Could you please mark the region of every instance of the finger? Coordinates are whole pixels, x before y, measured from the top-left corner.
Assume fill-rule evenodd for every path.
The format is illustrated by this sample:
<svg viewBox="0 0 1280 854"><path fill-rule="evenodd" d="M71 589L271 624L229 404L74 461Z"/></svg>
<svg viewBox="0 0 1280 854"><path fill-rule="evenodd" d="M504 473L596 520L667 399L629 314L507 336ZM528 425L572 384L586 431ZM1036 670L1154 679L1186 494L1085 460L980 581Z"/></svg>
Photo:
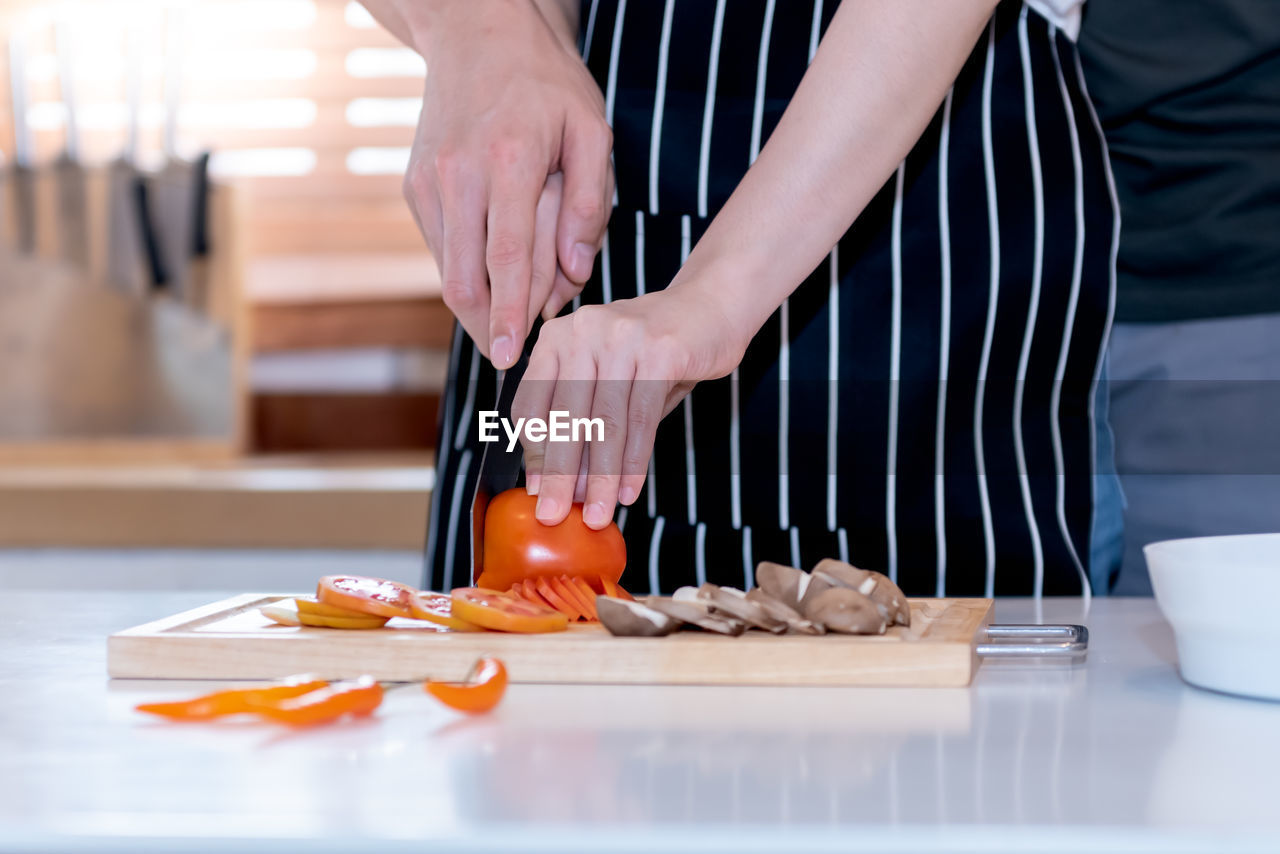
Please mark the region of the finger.
<svg viewBox="0 0 1280 854"><path fill-rule="evenodd" d="M556 247L556 230L562 195L563 177L561 173L556 173L548 177L536 209L532 275L527 323L530 327L552 294L560 277Z"/></svg>
<svg viewBox="0 0 1280 854"><path fill-rule="evenodd" d="M628 404L627 427L627 436L622 459L619 492L619 502L629 506L637 499L645 482L656 436L657 427L663 415L667 400L666 384L659 380L638 378L632 385Z"/></svg>
<svg viewBox="0 0 1280 854"><path fill-rule="evenodd" d="M545 448L542 475L535 516L540 522L550 525L557 524L565 519L572 505L576 483L583 456L583 430L575 438L570 429L565 429L565 441L552 441L549 435ZM563 360L557 378L550 411L551 419L559 413L571 423L573 419L586 417L591 411L596 375L594 359L589 351L582 349Z"/></svg>
<svg viewBox="0 0 1280 854"><path fill-rule="evenodd" d="M561 167L564 174L564 193L557 232L560 264L568 279L581 285L589 279L610 213L612 197L611 165L612 133L602 119L578 123L566 132L561 155Z"/></svg>
<svg viewBox="0 0 1280 854"><path fill-rule="evenodd" d="M629 406L634 373L627 365L617 364L602 368L593 399L591 416L603 424L603 436L589 444L587 451L589 463L586 481L583 516L587 526L596 529L604 528L611 521L617 502L623 468L623 460L627 442Z"/></svg>
<svg viewBox="0 0 1280 854"><path fill-rule="evenodd" d="M550 294L542 311L542 315L545 320L549 320L559 315L566 305L572 302L582 291L583 287L573 282L566 277L561 270L557 269L557 274Z"/></svg>
<svg viewBox="0 0 1280 854"><path fill-rule="evenodd" d="M527 159L514 154L498 161L492 174L489 199L486 262L490 285L490 357L497 369L504 370L515 364L521 351L527 329L537 203L545 181L545 173L529 166Z"/></svg>
<svg viewBox="0 0 1280 854"><path fill-rule="evenodd" d="M530 361L512 402L512 418L517 419L524 418L526 423L532 418L547 419L551 407L558 369L558 355L553 342L554 336L544 333L531 354ZM521 442L524 448L524 457L527 495L538 495L544 463L545 442L530 442L525 431L521 431Z"/></svg>
<svg viewBox="0 0 1280 854"><path fill-rule="evenodd" d="M485 216L485 188L477 170L464 164L461 158L438 156L440 241L437 250L441 272L443 300L484 354L489 352L490 331L489 324L490 301L485 262L486 225Z"/></svg>

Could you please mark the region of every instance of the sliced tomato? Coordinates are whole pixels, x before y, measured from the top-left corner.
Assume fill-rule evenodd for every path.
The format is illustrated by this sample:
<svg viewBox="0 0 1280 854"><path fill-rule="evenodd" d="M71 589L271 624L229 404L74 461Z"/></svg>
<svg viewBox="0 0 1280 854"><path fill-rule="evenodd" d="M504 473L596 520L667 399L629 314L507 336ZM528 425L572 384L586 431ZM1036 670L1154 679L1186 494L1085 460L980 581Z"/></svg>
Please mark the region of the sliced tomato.
<svg viewBox="0 0 1280 854"><path fill-rule="evenodd" d="M566 582L578 592L580 600L587 610L589 620L598 621L595 603L596 593L588 582L584 579L580 577L567 577Z"/></svg>
<svg viewBox="0 0 1280 854"><path fill-rule="evenodd" d="M614 581L606 577L600 579L602 583L604 595L629 601L635 601L633 596L623 589Z"/></svg>
<svg viewBox="0 0 1280 854"><path fill-rule="evenodd" d="M374 578L355 576L326 576L319 581L316 595L318 600L326 604L370 615L388 617L412 617L410 605L415 589L397 582Z"/></svg>
<svg viewBox="0 0 1280 854"><path fill-rule="evenodd" d="M566 520L555 526L543 525L534 515L537 500L521 487L500 493L490 500L484 515L485 523L481 555L483 562L477 585L506 591L516 582L543 575L598 576L619 579L626 565L626 544L616 523L598 531L589 528L582 519L582 504L574 504Z"/></svg>
<svg viewBox="0 0 1280 854"><path fill-rule="evenodd" d="M426 591L419 591L414 593L410 601L410 609L412 618L431 622L448 628L455 631L466 632L485 631L481 627L455 616L452 612L452 597L445 594Z"/></svg>
<svg viewBox="0 0 1280 854"><path fill-rule="evenodd" d="M279 624L289 626L304 626L343 629L368 629L379 628L386 624L388 618L353 612L350 616L333 616L299 610L297 599L284 599L260 608L260 613Z"/></svg>
<svg viewBox="0 0 1280 854"><path fill-rule="evenodd" d="M579 611L583 620L590 620L594 619L592 615L593 609L590 600L594 600L594 593L588 599L570 576L560 576L556 581L559 589L570 597L573 604Z"/></svg>
<svg viewBox="0 0 1280 854"><path fill-rule="evenodd" d="M367 613L331 605L309 597L297 597L293 600L296 604L297 610L300 614L309 614L319 616L343 618L368 618L372 616Z"/></svg>
<svg viewBox="0 0 1280 854"><path fill-rule="evenodd" d="M576 590L575 586L567 581L565 576L551 577L549 580L556 591L575 611L579 619L589 619L588 611Z"/></svg>
<svg viewBox="0 0 1280 854"><path fill-rule="evenodd" d="M532 603L513 594L479 588L458 588L451 592L453 615L473 624L498 631L525 633L540 633L562 631L567 628L567 619L565 615Z"/></svg>
<svg viewBox="0 0 1280 854"><path fill-rule="evenodd" d="M521 595L526 599L534 603L553 610L557 610L538 590L535 580L530 579L518 585Z"/></svg>
<svg viewBox="0 0 1280 854"><path fill-rule="evenodd" d="M578 616L578 609L561 594L552 583L552 578L541 576L534 580L539 594L557 611L563 614L570 620L576 620Z"/></svg>

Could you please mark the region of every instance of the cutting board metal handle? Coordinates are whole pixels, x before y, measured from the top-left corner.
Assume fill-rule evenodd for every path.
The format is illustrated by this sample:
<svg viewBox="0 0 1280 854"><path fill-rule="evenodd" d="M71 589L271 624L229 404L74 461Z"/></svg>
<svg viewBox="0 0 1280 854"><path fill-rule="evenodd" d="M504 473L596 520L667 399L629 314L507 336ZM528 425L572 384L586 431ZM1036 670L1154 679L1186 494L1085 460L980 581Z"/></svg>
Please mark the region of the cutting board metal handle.
<svg viewBox="0 0 1280 854"><path fill-rule="evenodd" d="M986 643L976 644L976 655L984 657L1019 658L1082 657L1088 653L1088 628L1081 625L992 624L985 627Z"/></svg>

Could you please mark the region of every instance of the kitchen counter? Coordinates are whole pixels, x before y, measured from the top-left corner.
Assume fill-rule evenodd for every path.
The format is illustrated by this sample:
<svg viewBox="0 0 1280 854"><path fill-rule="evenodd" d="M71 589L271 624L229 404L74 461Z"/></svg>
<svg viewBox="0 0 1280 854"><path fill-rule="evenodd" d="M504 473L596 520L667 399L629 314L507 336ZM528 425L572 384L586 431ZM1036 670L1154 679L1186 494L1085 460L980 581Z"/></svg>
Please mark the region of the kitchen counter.
<svg viewBox="0 0 1280 854"><path fill-rule="evenodd" d="M250 721L180 726L148 719L131 711L139 701L182 697L218 683L110 681L105 676L105 637L111 632L220 598L210 593L16 591L0 598L0 852L374 851L741 852L855 851L1215 852L1280 851L1280 706L1189 689L1176 675L1173 638L1152 600L1099 600L1086 617L1078 600L1048 600L1039 616L1050 622L1086 622L1092 648L1087 663L985 663L970 689L893 689L514 686L495 714L469 720L437 705L414 685L393 690L375 719L297 733ZM1029 600L999 602L998 622L1035 621L1038 611Z"/></svg>

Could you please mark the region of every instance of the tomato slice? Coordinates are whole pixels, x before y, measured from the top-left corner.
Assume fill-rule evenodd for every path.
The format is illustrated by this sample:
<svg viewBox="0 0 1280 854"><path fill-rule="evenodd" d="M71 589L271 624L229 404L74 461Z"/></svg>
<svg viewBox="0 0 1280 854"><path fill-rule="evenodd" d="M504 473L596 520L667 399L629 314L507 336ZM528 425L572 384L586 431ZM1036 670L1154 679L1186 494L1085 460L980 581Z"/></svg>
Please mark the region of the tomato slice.
<svg viewBox="0 0 1280 854"><path fill-rule="evenodd" d="M557 589L563 591L562 595L567 595L584 620L590 620L595 619L592 615L593 611L590 601L594 599L594 593L589 597L583 594L573 578L566 576L561 576L554 580L558 584Z"/></svg>
<svg viewBox="0 0 1280 854"><path fill-rule="evenodd" d="M554 590L574 611L574 616L570 619L588 619L587 613L579 597L571 584L566 583L564 576L559 577L550 577L548 580Z"/></svg>
<svg viewBox="0 0 1280 854"><path fill-rule="evenodd" d="M583 605L587 610L589 620L596 621L598 620L595 604L596 593L586 579L579 577L566 577L566 582L579 593L579 597Z"/></svg>
<svg viewBox="0 0 1280 854"><path fill-rule="evenodd" d="M415 589L398 582L359 576L326 576L318 583L316 596L322 603L370 615L388 617L412 617L410 605Z"/></svg>
<svg viewBox="0 0 1280 854"><path fill-rule="evenodd" d="M269 605L263 606L259 609L262 614L277 623L286 626L304 626L343 629L371 629L383 627L389 618L352 612L349 616L336 616L302 611L298 606L298 599L284 599Z"/></svg>
<svg viewBox="0 0 1280 854"><path fill-rule="evenodd" d="M480 588L458 588L451 592L453 615L473 624L498 631L525 633L542 633L566 630L568 622L565 615L540 606L511 594Z"/></svg>
<svg viewBox="0 0 1280 854"><path fill-rule="evenodd" d="M310 614L319 616L343 618L370 618L370 614L328 604L309 597L296 597L294 601L299 614Z"/></svg>
<svg viewBox="0 0 1280 854"><path fill-rule="evenodd" d="M455 631L466 632L485 631L482 627L472 624L452 614L452 598L447 594L425 591L414 592L410 602L410 610L413 618L431 622L448 628Z"/></svg>
<svg viewBox="0 0 1280 854"><path fill-rule="evenodd" d="M541 576L534 580L539 594L557 611L563 614L570 620L576 620L578 616L578 609L568 602L553 585L548 577Z"/></svg>
<svg viewBox="0 0 1280 854"><path fill-rule="evenodd" d="M604 588L604 595L629 601L635 601L633 596L623 589L614 581L606 577L601 577L601 581Z"/></svg>
<svg viewBox="0 0 1280 854"><path fill-rule="evenodd" d="M536 583L532 578L518 585L521 596L529 601L552 610L557 610L552 604L543 597L537 588Z"/></svg>

